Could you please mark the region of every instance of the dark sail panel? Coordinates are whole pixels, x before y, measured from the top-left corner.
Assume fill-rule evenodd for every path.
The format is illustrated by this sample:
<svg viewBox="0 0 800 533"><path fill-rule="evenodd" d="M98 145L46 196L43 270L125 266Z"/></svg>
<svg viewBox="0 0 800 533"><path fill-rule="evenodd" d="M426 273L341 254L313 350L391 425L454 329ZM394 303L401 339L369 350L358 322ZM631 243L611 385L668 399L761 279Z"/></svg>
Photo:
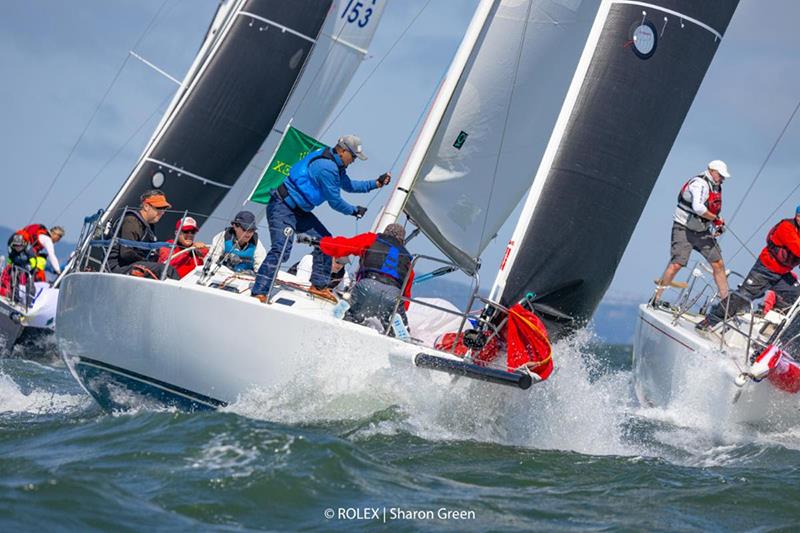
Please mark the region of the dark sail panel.
<svg viewBox="0 0 800 533"><path fill-rule="evenodd" d="M211 52L159 135L146 152L121 192L108 209L116 217L121 207L138 205L141 193L153 187L153 175L160 172L165 178L162 187L175 211L191 211L201 224L225 196L245 169L274 125L304 65L331 5L331 0L248 0L233 16L232 25L215 50ZM179 214L167 213L158 226L161 239L172 235Z"/></svg>
<svg viewBox="0 0 800 533"><path fill-rule="evenodd" d="M704 2L684 0L663 1L643 3L612 2L609 12L543 186L501 293L500 303L510 306L530 292L540 295L538 303L557 312L544 316L557 336L570 330L551 320L553 314L562 313L582 322L590 318L608 287L649 196L720 41L716 34L724 34L739 0Z"/></svg>

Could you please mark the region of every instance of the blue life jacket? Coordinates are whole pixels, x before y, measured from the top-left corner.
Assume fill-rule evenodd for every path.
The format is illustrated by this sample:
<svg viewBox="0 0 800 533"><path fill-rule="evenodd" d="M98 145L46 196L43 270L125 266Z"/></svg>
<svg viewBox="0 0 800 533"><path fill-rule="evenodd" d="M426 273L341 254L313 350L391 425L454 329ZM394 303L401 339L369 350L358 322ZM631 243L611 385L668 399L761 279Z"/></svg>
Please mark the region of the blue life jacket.
<svg viewBox="0 0 800 533"><path fill-rule="evenodd" d="M284 182L291 198L297 207L305 211L311 211L315 207L322 204L325 200L322 189L323 185L316 176L309 171L310 164L321 159L329 161L328 165L334 167L340 176L345 173L345 168L338 165L330 148L324 148L312 152L291 167L289 175Z"/></svg>
<svg viewBox="0 0 800 533"><path fill-rule="evenodd" d="M240 258L240 263L232 264L227 261L224 264L236 272L254 270L254 259L258 237L256 233L242 250L235 243L235 234L232 228L227 229L225 235L223 257L236 256Z"/></svg>
<svg viewBox="0 0 800 533"><path fill-rule="evenodd" d="M365 251L361 260L361 273L379 274L381 280L400 288L407 277L411 264L412 256L399 240L384 234L380 234L372 245Z"/></svg>

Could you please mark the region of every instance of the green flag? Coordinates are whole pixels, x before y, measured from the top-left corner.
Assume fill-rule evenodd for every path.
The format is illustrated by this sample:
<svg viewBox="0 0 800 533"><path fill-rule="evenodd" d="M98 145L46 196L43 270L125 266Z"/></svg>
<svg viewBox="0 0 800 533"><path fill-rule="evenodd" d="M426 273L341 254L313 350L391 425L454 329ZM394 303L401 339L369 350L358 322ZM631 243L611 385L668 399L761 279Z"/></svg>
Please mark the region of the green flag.
<svg viewBox="0 0 800 533"><path fill-rule="evenodd" d="M249 201L266 204L270 201L270 193L282 183L288 175L291 167L310 153L326 146L324 144L298 130L293 127L288 127L272 159L263 171L260 179L250 196Z"/></svg>

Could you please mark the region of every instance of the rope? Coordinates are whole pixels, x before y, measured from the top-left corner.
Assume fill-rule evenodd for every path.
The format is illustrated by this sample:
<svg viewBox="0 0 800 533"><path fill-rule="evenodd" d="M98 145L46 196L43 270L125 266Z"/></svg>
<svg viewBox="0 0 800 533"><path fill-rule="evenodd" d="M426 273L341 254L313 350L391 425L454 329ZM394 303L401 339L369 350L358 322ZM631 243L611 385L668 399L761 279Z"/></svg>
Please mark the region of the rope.
<svg viewBox="0 0 800 533"><path fill-rule="evenodd" d="M119 155L152 119L169 100L173 96L169 96L157 106L154 110L139 126L134 132L125 142L104 164L97 172L71 200L66 205L53 220L54 225L60 217L64 215L69 208L91 187L106 169Z"/></svg>
<svg viewBox="0 0 800 533"><path fill-rule="evenodd" d="M764 220L756 229L744 242L746 243L753 239L757 234L761 232L765 224L773 218L774 216L799 189L800 191L800 183L794 187L781 203L768 215L766 216ZM740 247L732 256L729 261L732 261L739 253L743 249Z"/></svg>
<svg viewBox="0 0 800 533"><path fill-rule="evenodd" d="M328 121L328 125L324 128L320 136L324 136L333 124L341 115L359 93L364 86L380 67L396 46L427 7L432 0L428 0L413 18L394 42L386 53L379 61L373 69L362 82L347 101L338 112L337 115Z"/></svg>
<svg viewBox="0 0 800 533"><path fill-rule="evenodd" d="M790 125L800 108L800 100L798 102L769 151L767 155L736 208L729 221L730 223L738 213L762 172L771 158L778 145L783 138ZM761 231L763 227L778 211L786 202L800 187L800 185L793 189L785 199L774 211L770 213L758 227L744 242L732 233L733 236L741 243L740 247L731 257L728 261L732 261L741 251L752 238Z"/></svg>
<svg viewBox="0 0 800 533"><path fill-rule="evenodd" d="M500 160L511 111L511 103L513 100L522 53L524 48L525 40L530 19L532 7L532 1L529 1L525 19L525 23L522 30L522 36L517 54L513 78L506 111L501 137L492 177L492 184L490 190L489 197L487 201L483 225L480 238L478 242L481 243L484 237L489 214L496 183Z"/></svg>
<svg viewBox="0 0 800 533"><path fill-rule="evenodd" d="M126 65L130 55L126 54L111 82L107 88L100 101L95 108L88 121L49 185L33 213L29 223L33 222L42 206L52 191L57 181L79 145L94 119L105 102L107 98ZM164 8L170 0L164 0L159 8L133 46L132 49L136 49L149 31Z"/></svg>
<svg viewBox="0 0 800 533"><path fill-rule="evenodd" d="M552 359L552 346L546 334L542 332L540 328L523 316L512 309L509 309L508 313L518 318L539 336L540 340L543 340L547 345L549 352L547 357L541 361L528 363L524 366L531 368L531 363L533 368L537 368L551 361Z"/></svg>
<svg viewBox="0 0 800 533"><path fill-rule="evenodd" d="M755 184L782 139L800 107L800 100L798 102L777 138L770 149L767 155L736 208L730 219L729 223L735 218Z"/></svg>

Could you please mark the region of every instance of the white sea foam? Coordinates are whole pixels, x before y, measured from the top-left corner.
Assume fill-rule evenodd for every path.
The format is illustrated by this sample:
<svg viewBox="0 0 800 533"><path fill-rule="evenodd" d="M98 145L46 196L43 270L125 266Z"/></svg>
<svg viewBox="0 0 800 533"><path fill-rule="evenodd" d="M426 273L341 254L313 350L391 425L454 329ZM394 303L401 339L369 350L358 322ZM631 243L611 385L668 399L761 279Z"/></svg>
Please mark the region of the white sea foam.
<svg viewBox="0 0 800 533"><path fill-rule="evenodd" d="M755 443L761 451L765 445L800 449L800 397L774 389L768 382L747 384L735 402L738 389L732 384L738 368L718 353L688 356L672 378L672 396L666 405L658 408L642 407L635 409L634 415L660 425L652 436L655 453L664 453L664 447L671 448L673 453L681 456L680 462L707 467L751 460L761 452L741 452L742 447Z"/></svg>
<svg viewBox="0 0 800 533"><path fill-rule="evenodd" d="M561 342L554 347L557 372L547 381L524 391L412 368L386 368L385 360L356 349L342 350L341 340L331 339L323 345L306 351L310 356L305 372L288 384L268 390L251 391L228 409L246 416L288 423L303 423L362 418L395 405L403 416L377 423L361 432L364 437L376 433L392 434L402 430L430 440L466 439L545 449L562 449L591 454L636 454L637 450L622 439L629 398L629 376L625 373L611 373L592 380L595 359L586 350L592 334L583 331L568 342ZM326 358L315 354L332 354Z"/></svg>
<svg viewBox="0 0 800 533"><path fill-rule="evenodd" d="M192 468L213 471L223 471L226 477L246 477L253 473L253 463L259 458L259 449L254 446L243 446L232 437L226 434L220 434L213 437L202 449L199 457L192 459L190 464Z"/></svg>
<svg viewBox="0 0 800 533"><path fill-rule="evenodd" d="M42 414L67 412L84 409L92 404L91 400L85 394L67 394L35 389L26 394L11 377L0 371L0 414L19 413Z"/></svg>

